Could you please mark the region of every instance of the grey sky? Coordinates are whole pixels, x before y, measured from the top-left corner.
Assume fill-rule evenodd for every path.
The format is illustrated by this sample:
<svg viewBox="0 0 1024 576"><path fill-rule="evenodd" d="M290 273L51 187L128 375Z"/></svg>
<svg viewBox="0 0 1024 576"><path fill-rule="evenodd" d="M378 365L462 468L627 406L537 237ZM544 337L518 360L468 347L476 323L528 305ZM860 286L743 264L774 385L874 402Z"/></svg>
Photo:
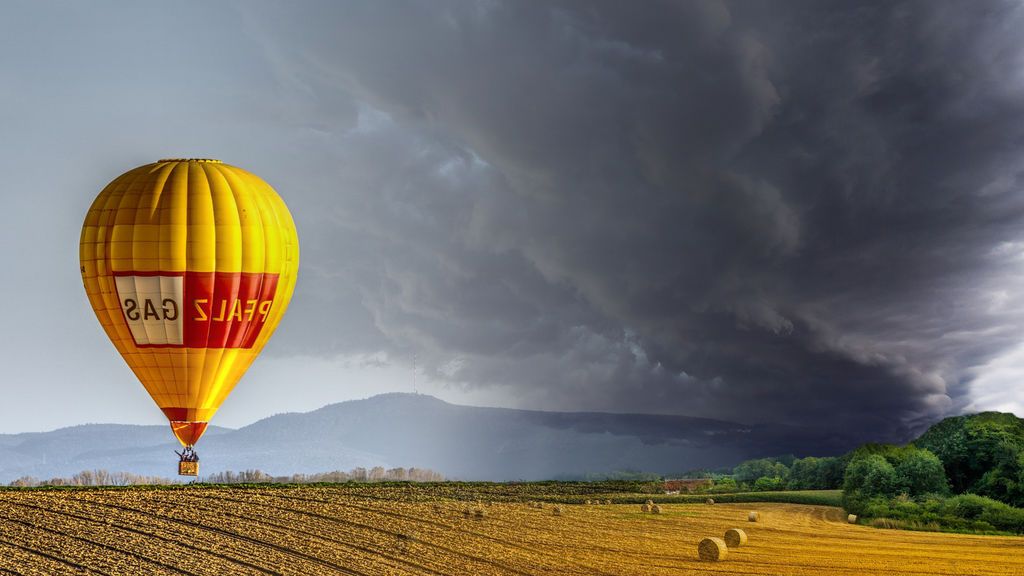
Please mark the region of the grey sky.
<svg viewBox="0 0 1024 576"><path fill-rule="evenodd" d="M215 157L256 172L279 190L295 216L303 252L299 283L289 315L214 422L236 426L279 411L310 409L334 401L411 387L411 356L418 356L420 389L453 401L535 408L677 413L750 422L802 423L876 439L895 439L944 414L987 408L1024 412L1022 311L1024 278L1024 44L1018 38L1024 15L1017 3L709 2L474 2L6 3L0 27L0 162L4 176L0 250L6 282L0 285L2 384L14 401L0 405L0 432L33 430L89 421L160 422L162 417L102 334L86 302L78 275L77 238L87 205L107 182L127 169L167 156Z"/></svg>

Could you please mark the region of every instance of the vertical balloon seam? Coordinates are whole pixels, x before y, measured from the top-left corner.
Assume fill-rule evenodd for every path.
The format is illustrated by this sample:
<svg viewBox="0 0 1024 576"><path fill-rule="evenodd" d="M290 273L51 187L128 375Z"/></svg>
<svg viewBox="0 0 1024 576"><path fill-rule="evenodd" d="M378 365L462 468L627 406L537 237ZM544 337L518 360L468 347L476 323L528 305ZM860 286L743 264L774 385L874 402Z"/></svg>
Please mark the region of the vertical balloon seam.
<svg viewBox="0 0 1024 576"><path fill-rule="evenodd" d="M217 178L231 193L239 226L238 264L241 281L237 297L239 302L246 302L259 296L259 289L266 270L256 272L252 269L251 260L260 251L252 249L255 244L252 240L252 226L247 211L252 211L252 187L235 185L218 169L215 173ZM244 345L247 341L245 337L251 330L254 325L252 321L243 321L240 316L237 325L233 324L229 333L229 341L240 350L250 350ZM245 292L241 291L244 286Z"/></svg>
<svg viewBox="0 0 1024 576"><path fill-rule="evenodd" d="M219 352L209 348L205 347L200 355L203 360L203 368L200 372L200 386L206 386L208 381L212 381L216 376L216 370L219 359ZM204 197L203 208L209 208L210 218L213 219L213 198L209 196ZM213 330L213 322L207 322L206 331L203 341L209 344L210 338L210 334ZM210 271L216 280L217 270L216 253L214 253L214 259L212 267ZM216 245L216 222L214 222L214 236L212 240ZM218 355L217 362L212 359L214 354ZM211 292L211 307L213 298L215 297L213 292ZM214 279L214 288L217 283ZM191 208L188 213L191 214Z"/></svg>
<svg viewBox="0 0 1024 576"><path fill-rule="evenodd" d="M104 326L113 331L111 339L119 351L129 351L125 344L122 329L123 324L117 323L122 320L112 313L113 308L112 303L117 300L116 292L113 288L110 274L111 270L111 239L116 218L118 207L137 176L127 173L128 177L118 184L111 183L101 194L105 199L104 205L97 222L97 245L93 253L93 260L96 271L95 277L102 305L100 309L105 316ZM98 267L102 263L105 273L100 276Z"/></svg>
<svg viewBox="0 0 1024 576"><path fill-rule="evenodd" d="M196 357L198 368L196 372L200 388L207 378L207 358L210 352L206 349L202 348L188 348L190 354L192 350L196 350ZM185 193L186 197L186 221L191 223L193 213L203 208L195 202L188 202L192 195L192 191L186 187ZM206 333L202 341L208 343L212 323L207 322ZM186 263L186 270L191 270L193 266L192 258L187 258ZM187 400L183 397L180 403L183 408L187 408ZM188 234L187 242L191 243L193 240L190 227ZM212 213L212 199L210 199L210 209ZM216 236L214 235L213 241L216 242ZM215 261L213 269L215 270Z"/></svg>
<svg viewBox="0 0 1024 576"><path fill-rule="evenodd" d="M168 223L164 222L164 215L168 213L173 206L175 198L178 193L169 182L172 170L158 166L150 170L149 174L155 174L159 169L154 186L154 190L159 189L157 205L158 249L158 269L162 274L179 272L173 264L174 256L168 248L168 262L165 263L163 253L165 245L173 245L173 236L174 232L170 224L171 217L167 217ZM172 385L173 390L180 389L180 383L187 381L187 354L181 354L179 349L168 347L158 351L166 356L166 360L171 369ZM180 337L183 343L183 322L182 318L183 310L178 310L178 317ZM169 344L172 340L169 325L164 321L165 337ZM179 373L180 363L176 361L177 356L183 358L185 362L184 373ZM182 270L182 293L184 293L184 270ZM162 403L166 404L172 399L169 395ZM161 297L168 297L164 292L161 284ZM158 406L163 407L159 402Z"/></svg>
<svg viewBox="0 0 1024 576"><path fill-rule="evenodd" d="M188 240L188 224L187 220L188 200L187 190L183 191L174 186L170 176L173 171L173 166L160 165L160 169L164 175L164 193L170 204L162 214L166 214L167 228L172 236L168 241L170 262L168 268L175 273L181 272L181 300L179 312L180 321L178 330L183 346L185 342L185 288L187 272ZM190 379L191 352L183 347L167 351L174 357L179 358L180 362L175 363L175 390L180 390L182 385ZM177 235L173 223L178 215L173 211L177 208L180 214L185 215L180 224L184 230L184 236ZM161 408L179 406L182 400L176 396L168 398ZM161 215L161 226L164 227L164 217ZM175 244L177 239L180 245Z"/></svg>
<svg viewBox="0 0 1024 576"><path fill-rule="evenodd" d="M123 229L127 226L124 222L118 223L120 219L127 218L128 209L125 205L131 195L130 193L126 193L122 198L121 204L118 208L118 213L115 217L115 234L118 227ZM140 363L146 365L147 373L151 370L144 353L138 346L138 342L129 324L128 328L135 350L136 358ZM113 275L113 252L116 248L113 241L114 235L111 236L111 266L110 270L112 275L111 279L114 284L114 290L117 295L119 305L123 305L123 298L116 284L118 278ZM130 270L136 270L135 259L135 244L133 240L129 245L131 252L131 263ZM133 186L129 191L141 190L141 184L139 184L140 178L133 182ZM160 385L160 389L164 388L162 382L158 382L155 378L150 378L153 386ZM131 229L134 236L134 215L132 219ZM137 199L135 205L136 211L142 199ZM122 315L121 322L126 323L128 322ZM149 387L144 385L152 396L153 391L149 390ZM135 289L137 295L138 287L136 284ZM133 276L132 280L134 283L135 279ZM119 256L124 256L122 252ZM141 194L134 194L138 196ZM154 370L153 372L159 372Z"/></svg>
<svg viewBox="0 0 1024 576"><path fill-rule="evenodd" d="M116 290L112 283L111 240L119 206L137 176L127 178L116 185L112 184L101 193L105 198L104 206L98 218L97 235L97 245L93 253L93 263L96 268L95 281L99 291L99 298L102 305L99 310L105 317L101 322L105 328L111 331L110 338L132 372L138 375L140 371L124 355L132 352L125 340L123 319L114 315L112 302L117 301ZM104 273L99 275L99 264L103 265ZM116 310L121 310L118 302Z"/></svg>
<svg viewBox="0 0 1024 576"><path fill-rule="evenodd" d="M187 186L183 189L176 188L172 191L182 199L182 211L184 215L183 221L185 228L183 243L184 254L182 260L182 269L183 277L182 296L183 300L181 314L185 315L185 294L187 283L187 275L190 267L189 258L190 242L192 241L189 217L191 207L189 206L190 196ZM198 358L200 367L198 373L201 380L202 376L202 369L204 354L200 353L197 359L192 348L184 347L181 353L184 363L185 379L184 383L187 390L187 382L192 379L192 365ZM184 398L178 395L169 407L184 407ZM183 346L187 344L185 337L185 325L183 320L182 329L182 340ZM181 389L180 385L177 389Z"/></svg>
<svg viewBox="0 0 1024 576"><path fill-rule="evenodd" d="M130 343L130 332L124 322L123 316L114 313L121 310L113 274L113 236L120 208L125 202L141 174L133 171L129 173L131 177L114 189L107 192L108 201L104 209L103 236L102 254L97 254L97 261L103 264L104 274L98 278L103 287L103 312L107 317L109 327L114 331L115 346L122 352L122 356L129 368L139 377L146 375L149 370L142 366L137 355L137 350Z"/></svg>
<svg viewBox="0 0 1024 576"><path fill-rule="evenodd" d="M270 235L276 235L278 251L278 268L271 270L270 264L272 256L270 249L266 250L264 256L264 274L276 274L280 280L283 271L280 267L284 260L282 230L278 216L274 210L270 196L272 189L269 185L260 181L253 175L240 169L242 179L248 183L254 191L264 225L264 234L266 246L272 246L276 243L270 241ZM259 337L254 344L257 355L269 339L269 335L273 332L274 320L280 317L280 310L282 290L281 282L275 288L275 292L273 296L273 319L269 320L270 324L265 324Z"/></svg>
<svg viewBox="0 0 1024 576"><path fill-rule="evenodd" d="M154 171L148 165L142 169L148 172L141 191L140 205L144 202L150 202L145 212L140 211L136 212L135 226L152 226L154 221L154 214L158 213L163 195L163 189L162 182L153 180L152 176ZM146 350L146 354L155 362L163 383L169 394L176 388L176 376L173 371L164 370L160 363L160 358L165 358L167 362L172 362L165 347L154 347ZM162 229L157 220L158 234L158 242L156 246L156 252L148 255L156 260L149 266L158 276L154 276L163 297L163 287L160 279L166 271L162 269L159 241ZM164 325L159 328L164 332L165 343L168 334ZM141 214L143 221L138 220Z"/></svg>
<svg viewBox="0 0 1024 576"><path fill-rule="evenodd" d="M269 272L266 263L267 228L265 224L265 214L259 203L259 190L254 187L250 181L239 177L237 173L242 170L225 164L221 164L214 167L225 181L232 193L244 190L251 200L251 204L255 207L256 216L260 222L260 233L263 244L263 262L260 267L261 271L257 294L262 294L262 288L264 280ZM220 389L214 399L222 402L233 389L259 353L259 348L255 340L252 346L243 353L238 353L231 368L232 374L231 382L225 387ZM266 329L265 323L261 328L261 335ZM251 323L248 329L255 329ZM243 356L241 360L237 360L239 355ZM238 217L241 221L241 213ZM238 203L236 197L236 208ZM237 374L237 379L233 376Z"/></svg>
<svg viewBox="0 0 1024 576"><path fill-rule="evenodd" d="M148 166L142 168L146 173L146 177L142 181L139 188L139 209L135 211L135 221L131 224L135 227L142 225L153 225L154 215L160 208L162 188L158 189L157 183L153 179L153 170L145 170ZM175 374L173 361L167 348L163 346L148 347L143 354L157 361L157 366L165 369L159 371L167 388L171 390L176 389L177 374ZM156 253L147 254L152 258L156 256L155 261L150 262L145 272L151 272L156 274L157 283L160 284L160 275L165 272L160 269L160 246L158 242ZM150 330L146 329L145 334L149 341L154 341ZM139 266L135 266L134 273L142 272ZM166 337L167 331L162 325L160 328ZM166 366L160 364L160 359L164 359ZM136 273L135 277L137 285L139 277ZM134 241L131 246L139 246ZM164 293L162 285L160 292ZM151 204L146 207L145 203Z"/></svg>
<svg viewBox="0 0 1024 576"><path fill-rule="evenodd" d="M232 191L243 191L248 197L248 202L251 207L255 205L256 219L259 223L259 234L263 243L263 261L256 290L256 295L262 295L264 282L268 273L266 262L266 233L262 213L255 197L260 193L246 182L240 179L230 171L221 169L223 165L219 165L218 172L228 184ZM257 324L249 322L241 338L242 342L249 342L249 333L256 329ZM243 254L243 273L245 256ZM241 219L241 212L238 217Z"/></svg>
<svg viewBox="0 0 1024 576"><path fill-rule="evenodd" d="M255 209L256 217L260 223L258 228L259 242L262 246L263 261L259 265L259 274L255 292L257 299L262 293L262 286L268 272L266 266L266 230L263 223L263 215L257 200L259 192L251 186L251 182L238 177L221 165L217 171L227 184L237 209L240 224L243 218L242 207L246 203L250 209ZM258 348L254 339L248 347L241 347L234 351L233 363L229 367L227 382L221 389L217 390L216 399L222 401L239 382L258 354ZM251 322L237 341L244 345L249 331L256 330L262 333L266 326L265 322L258 326ZM253 254L243 253L241 261L243 267L241 272L245 275L245 263ZM248 274L256 274L252 269ZM246 250L244 241L242 250Z"/></svg>
<svg viewBox="0 0 1024 576"><path fill-rule="evenodd" d="M150 219L157 228L157 269L160 273L160 291L162 299L169 296L164 293L163 278L165 273L174 272L171 265L165 265L163 254L165 244L171 241L166 237L170 232L169 227L165 226L163 215L168 204L173 202L174 190L166 191L166 184L169 178L169 172L150 169L148 174L152 175L156 172L156 179L152 188L155 195L154 212ZM168 364L172 367L173 383L177 384L178 378L171 348L165 348L161 351L166 355ZM171 329L167 323L163 321L164 341L168 343L173 342Z"/></svg>
<svg viewBox="0 0 1024 576"><path fill-rule="evenodd" d="M237 359L238 350L231 347L231 333L235 328L234 305L231 301L238 301L241 287L242 246L240 240L241 236L240 230L237 239L234 234L218 243L218 259L232 261L218 266L218 274L223 274L230 280L225 300L225 310L229 315L224 319L223 336L214 379L204 391L200 405L208 408L210 397L217 394L226 387L230 390L235 384L226 382L231 375L231 369ZM238 221L238 209L233 190L228 185L225 190L219 190L218 195L222 197L222 205L217 208L217 216L224 221L228 221L233 224ZM211 191L214 184L211 178ZM238 270L236 276L235 271L236 263Z"/></svg>
<svg viewBox="0 0 1024 576"><path fill-rule="evenodd" d="M112 336L106 317L106 308L101 284L98 280L97 252L103 247L99 235L101 228L100 222L105 215L103 208L108 200L109 195L103 191L93 202L87 214L80 238L80 258L83 280L91 306L100 321L101 328L111 339L117 349L116 331ZM88 242L90 225L92 229L92 243ZM124 179L124 174L107 186L113 186L115 182ZM98 310L102 310L104 318L99 315Z"/></svg>
<svg viewBox="0 0 1024 576"><path fill-rule="evenodd" d="M137 299L140 292L139 277L138 273L143 271L144 266L141 262L140 253L142 247L138 237L140 219L144 222L146 208L145 203L152 184L147 176L136 182L137 194L137 200L131 223L131 243L132 263L130 272L134 273L130 277L135 287L135 292ZM138 341L133 335L133 341L140 357L145 358L153 373L157 375L158 383L166 395L172 388L166 380L166 376L160 368L159 362L151 350L140 348ZM147 341L153 341L153 335L143 321L143 328ZM143 168L139 172L146 172Z"/></svg>
<svg viewBox="0 0 1024 576"><path fill-rule="evenodd" d="M187 421L195 420L194 408L198 397L206 379L205 367L208 350L203 350L200 354L202 360L203 370L199 372L199 379L188 378L178 390L182 391L173 407L178 407L184 410L184 414L181 419ZM193 164L187 161L174 161L175 168L184 172L184 184L180 189L181 193L191 197L197 188L196 184L197 180ZM186 224L189 228L187 232L186 242L194 243L192 231L198 217L194 218L191 209L196 206L188 206L190 211L186 213ZM185 266L185 276L190 271L194 271L195 262L187 258ZM213 235L211 241L216 243L216 226L214 221L212 225ZM179 437L179 441L185 444L185 440ZM199 211L204 208L198 207Z"/></svg>
<svg viewBox="0 0 1024 576"><path fill-rule="evenodd" d="M185 260L181 270L181 294L183 299L185 279L188 269L188 244L191 235L188 226L188 210L189 174L187 162L170 162L170 172L164 186L170 188L170 195L175 196L180 195L184 197L185 209L184 215L185 235ZM173 394L172 395L173 401L160 408L183 408L187 406L186 396L190 379L187 370L187 364L188 352L184 350L182 356L186 359L184 379L180 385L172 385ZM182 343L184 343L184 329L182 325ZM185 391L185 395L181 394L182 387ZM170 363L174 360L169 358Z"/></svg>
<svg viewBox="0 0 1024 576"><path fill-rule="evenodd" d="M123 341L132 352L131 356L139 371L143 373L148 377L139 379L147 391L154 397L152 387L157 390L167 388L162 382L162 378L157 378L152 375L159 372L149 365L148 360L138 347L130 328L121 311L120 296L116 286L114 260L114 245L113 240L116 228L125 224L118 224L119 219L127 218L131 213L133 218L130 225L133 229L134 223L134 216L127 205L134 198L137 207L140 199L142 186L145 179L144 170L137 169L132 171L137 175L127 187L112 215L112 223L107 232L107 247L105 252L108 274L108 280L118 306L109 308L109 313L113 319L121 324L127 332L127 338ZM131 248L132 268L134 268L134 244Z"/></svg>
<svg viewBox="0 0 1024 576"><path fill-rule="evenodd" d="M210 300L215 303L219 295L216 282L218 239L216 205L210 185L205 172L197 162L195 168L190 163L186 162L188 174L188 184L187 189L190 193L197 188L192 186L193 182L203 184L199 188L208 192L202 196L204 200L202 208L206 210L212 229L212 234L210 238L213 248L212 270L214 279L213 293ZM189 420L199 417L196 412L203 389L216 379L220 358L222 351L207 347L202 354L203 360L203 369L202 376L193 388L190 381L187 396L188 400L185 406ZM206 343L209 344L209 334L212 330L213 321L208 322Z"/></svg>
<svg viewBox="0 0 1024 576"><path fill-rule="evenodd" d="M233 353L226 348L231 339L231 332L234 326L234 315L232 314L224 329L225 335L225 340L214 372L215 378L204 391L202 402L197 402L196 406L207 406L210 398L217 395L225 385L226 376L225 371L229 369L237 353ZM230 199L230 204L234 214L228 214L218 209L217 202L214 202L215 216L218 220L229 218L239 219L238 208L233 189L228 182L224 181L224 186L225 199ZM233 238L230 246L227 242L217 242L216 247L218 260L222 260L221 250L238 250L239 279L242 265L242 252L244 248L239 240L238 246L234 246ZM215 185L207 168L204 164L203 171L209 183L212 196ZM227 300L237 298L241 283L233 283L233 294L229 294ZM234 272L234 270L222 270L218 267L215 272L215 278L218 273L227 272ZM228 387L233 387L234 383L230 383ZM227 206L223 206L224 210L228 210Z"/></svg>
<svg viewBox="0 0 1024 576"><path fill-rule="evenodd" d="M261 280L261 295L262 293L262 285L266 278L267 274L278 274L280 270L273 270L269 265L271 257L271 251L269 247L273 245L270 235L279 234L273 212L268 213L268 206L266 200L264 187L270 187L265 183L261 186L257 185L257 179L244 170L233 166L225 166L225 171L230 172L238 186L246 187L250 191L260 219L264 245L264 249ZM246 368L253 363L269 337L271 330L268 322L261 327L259 337L255 339L246 359ZM279 292L275 291L272 297L273 302L272 306L279 304ZM273 313L275 317L279 312L275 309ZM237 381L231 385L237 385Z"/></svg>

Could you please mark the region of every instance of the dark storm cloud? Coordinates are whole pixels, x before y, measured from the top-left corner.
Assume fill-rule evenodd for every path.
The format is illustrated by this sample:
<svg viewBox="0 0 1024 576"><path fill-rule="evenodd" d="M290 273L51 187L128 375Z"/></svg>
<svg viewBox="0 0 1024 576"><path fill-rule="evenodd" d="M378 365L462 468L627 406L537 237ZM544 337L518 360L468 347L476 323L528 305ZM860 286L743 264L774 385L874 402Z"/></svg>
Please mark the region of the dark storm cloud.
<svg viewBox="0 0 1024 576"><path fill-rule="evenodd" d="M320 151L301 161L325 179L307 182L325 207L303 217L305 277L291 314L305 319L288 352L333 353L381 348L420 355L433 375L463 386L498 388L525 405L563 409L676 412L746 421L804 423L889 440L969 402L969 371L1019 343L1024 101L1020 8L1008 3L708 3L423 2L254 10L250 21L271 55L314 100L347 93L362 107L352 121L313 127L297 145Z"/></svg>

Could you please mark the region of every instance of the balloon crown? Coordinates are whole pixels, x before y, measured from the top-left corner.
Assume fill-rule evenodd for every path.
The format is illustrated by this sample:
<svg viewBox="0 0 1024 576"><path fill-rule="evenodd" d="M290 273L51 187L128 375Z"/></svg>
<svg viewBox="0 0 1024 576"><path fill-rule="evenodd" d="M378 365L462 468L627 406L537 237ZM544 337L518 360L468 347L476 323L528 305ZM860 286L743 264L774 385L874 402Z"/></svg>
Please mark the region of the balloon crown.
<svg viewBox="0 0 1024 576"><path fill-rule="evenodd" d="M201 158L165 158L158 160L158 163L171 162L192 162L209 163L213 163L218 164L223 162L217 159Z"/></svg>

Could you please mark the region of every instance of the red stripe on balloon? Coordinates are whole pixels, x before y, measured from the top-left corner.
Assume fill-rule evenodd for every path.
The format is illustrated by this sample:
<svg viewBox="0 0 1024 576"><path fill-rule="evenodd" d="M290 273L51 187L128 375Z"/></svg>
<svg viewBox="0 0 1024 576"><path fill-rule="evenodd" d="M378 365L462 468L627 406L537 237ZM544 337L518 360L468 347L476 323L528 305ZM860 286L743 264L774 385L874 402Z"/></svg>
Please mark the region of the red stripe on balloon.
<svg viewBox="0 0 1024 576"><path fill-rule="evenodd" d="M278 274L248 273L197 273L189 272L185 274L184 295L184 346L195 348L252 348L268 319L276 292Z"/></svg>

